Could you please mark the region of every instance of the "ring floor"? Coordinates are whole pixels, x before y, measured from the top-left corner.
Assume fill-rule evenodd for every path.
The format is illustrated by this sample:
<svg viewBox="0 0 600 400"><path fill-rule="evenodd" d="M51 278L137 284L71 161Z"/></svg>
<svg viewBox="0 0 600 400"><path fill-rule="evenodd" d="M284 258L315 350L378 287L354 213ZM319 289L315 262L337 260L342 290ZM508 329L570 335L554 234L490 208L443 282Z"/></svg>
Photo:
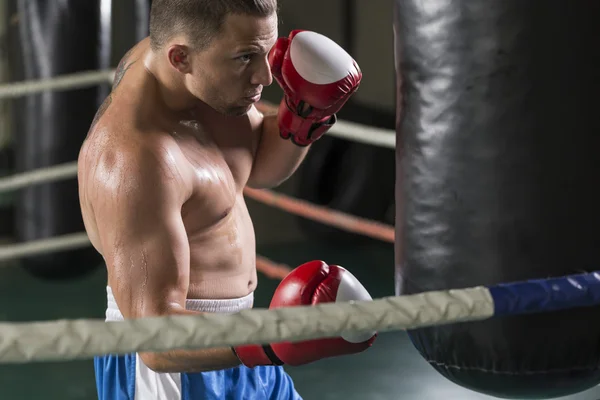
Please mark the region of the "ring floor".
<svg viewBox="0 0 600 400"><path fill-rule="evenodd" d="M432 369L420 356L411 344L403 331L380 334L375 346L368 351L357 355L324 360L302 367L287 368L304 400L332 400L336 399L403 400L419 399L434 400L484 400L493 398L464 389L448 381ZM65 283L48 283L33 278L16 266L0 268L0 320L12 322L72 318L103 318L105 303L105 288L106 276L103 267L87 278ZM96 399L93 366L91 361L37 363L18 365L0 365L0 400L38 399L51 400ZM351 270L375 298L394 294L393 250L391 245L378 243L359 246L324 246L316 243L304 242L258 248L259 253L272 259L293 266L317 258L342 265ZM256 295L256 307L266 307L278 282L261 275ZM580 394L562 398L562 400L596 400L600 398L600 386Z"/></svg>

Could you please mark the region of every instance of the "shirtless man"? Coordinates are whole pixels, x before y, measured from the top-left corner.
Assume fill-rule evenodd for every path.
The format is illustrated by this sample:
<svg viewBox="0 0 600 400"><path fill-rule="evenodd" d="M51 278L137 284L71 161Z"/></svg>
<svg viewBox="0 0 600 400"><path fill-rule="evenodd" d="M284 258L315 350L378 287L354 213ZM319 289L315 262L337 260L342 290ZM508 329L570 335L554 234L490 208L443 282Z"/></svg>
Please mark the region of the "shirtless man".
<svg viewBox="0 0 600 400"><path fill-rule="evenodd" d="M352 58L331 40L313 32L293 32L286 38L277 39L277 0L154 0L151 9L150 36L136 45L124 57L117 70L112 91L96 115L79 156L80 201L86 229L93 245L103 255L108 272L106 320L175 314L186 315L202 312L233 312L252 307L257 280L254 230L243 196L244 186L271 188L286 180L299 166L311 145L336 122L335 114L358 87L362 73ZM104 356L94 359L99 399L103 400L140 399L300 399L282 364L301 365L327 357L357 353L370 347L375 334L303 342L203 350ZM270 307L371 298L361 284L345 269L314 260L296 268L279 286ZM257 110L262 87L271 84L274 76L286 93L279 108L267 116Z"/></svg>

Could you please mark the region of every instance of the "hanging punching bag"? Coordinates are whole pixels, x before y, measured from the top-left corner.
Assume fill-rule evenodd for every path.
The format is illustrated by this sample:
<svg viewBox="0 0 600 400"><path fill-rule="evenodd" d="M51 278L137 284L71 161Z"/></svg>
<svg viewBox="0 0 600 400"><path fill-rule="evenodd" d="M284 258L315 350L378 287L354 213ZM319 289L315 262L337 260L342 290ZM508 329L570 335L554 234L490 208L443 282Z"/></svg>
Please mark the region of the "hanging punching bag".
<svg viewBox="0 0 600 400"><path fill-rule="evenodd" d="M12 223L14 216L13 214L14 210L14 203L12 194L8 193L0 193L0 239L4 239L11 238L14 234L14 228ZM14 173L13 169L14 161L12 148L9 144L0 142L0 179L4 177L13 175Z"/></svg>
<svg viewBox="0 0 600 400"><path fill-rule="evenodd" d="M394 25L399 92L397 138L397 207L396 279L398 295L552 277L600 269L600 193L597 188L600 171L600 120L599 116L600 68L591 60L600 55L600 1L527 0L477 1L451 0L396 0ZM595 307L447 325L409 331L409 336L424 358L440 373L461 386L502 398L544 399L577 393L600 383L600 308Z"/></svg>
<svg viewBox="0 0 600 400"><path fill-rule="evenodd" d="M11 30L10 62L13 80L34 80L81 71L98 69L98 30L99 0L74 0L56 1L34 0L12 0L10 5L17 22ZM16 100L14 110L15 147L16 171L23 172L77 160L79 150L99 103L97 87L64 91L48 91ZM25 242L83 231L84 227L79 206L77 180L73 179L33 186L20 191L16 200L16 233L18 241ZM36 276L52 279L74 277L87 273L99 265L100 259L95 250L90 247L82 249L26 258L21 260L25 268Z"/></svg>

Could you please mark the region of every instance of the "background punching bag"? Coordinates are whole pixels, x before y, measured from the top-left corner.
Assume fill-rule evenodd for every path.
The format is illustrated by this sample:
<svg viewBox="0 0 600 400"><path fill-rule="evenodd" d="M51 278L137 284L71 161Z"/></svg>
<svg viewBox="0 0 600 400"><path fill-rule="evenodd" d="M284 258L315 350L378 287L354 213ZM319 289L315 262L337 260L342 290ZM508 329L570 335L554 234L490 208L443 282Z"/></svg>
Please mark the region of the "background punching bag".
<svg viewBox="0 0 600 400"><path fill-rule="evenodd" d="M10 62L13 81L41 79L74 72L99 69L99 13L101 0L69 1L15 0L10 2L11 12L16 22L10 32ZM16 173L77 160L78 153L99 103L97 87L64 91L48 91L15 100L13 119L15 134ZM63 181L33 186L19 192L16 202L16 230L17 240L22 242L52 237L84 230L79 204L76 178ZM95 250L90 247L83 249L21 259L24 267L37 276L56 279L81 275L95 268L101 261Z"/></svg>
<svg viewBox="0 0 600 400"><path fill-rule="evenodd" d="M433 290L459 288L600 270L600 193L597 189L600 173L600 100L600 68L592 61L600 55L600 1L527 0L477 1L451 0L396 0L394 24L398 83L397 212L396 274L398 294L405 295ZM502 398L551 398L578 392L600 383L600 308L596 307L433 327L409 332L412 342L428 362L443 375L459 385Z"/></svg>

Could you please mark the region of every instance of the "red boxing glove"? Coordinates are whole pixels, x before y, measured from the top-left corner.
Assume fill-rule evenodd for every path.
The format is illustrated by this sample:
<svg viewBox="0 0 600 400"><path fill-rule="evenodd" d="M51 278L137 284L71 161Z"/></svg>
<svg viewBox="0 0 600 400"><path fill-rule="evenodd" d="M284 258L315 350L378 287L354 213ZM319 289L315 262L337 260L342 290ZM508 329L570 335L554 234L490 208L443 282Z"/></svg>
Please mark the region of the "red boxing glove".
<svg viewBox="0 0 600 400"><path fill-rule="evenodd" d="M346 302L354 300L372 300L371 296L359 281L347 270L339 266L334 265L330 266L321 261L311 261L296 268L282 281L276 290L270 305L270 309L293 306L310 305L333 302ZM294 343L284 342L264 346L256 345L238 346L233 349L243 365L250 367L262 365L281 365L285 364L295 366L306 364L325 358L358 353L363 351L370 347L376 338L376 332L371 333L347 334L337 338L330 338L318 339Z"/></svg>
<svg viewBox="0 0 600 400"><path fill-rule="evenodd" d="M280 134L285 139L290 139L299 146L307 146L322 136L336 121L336 114L358 88L362 77L360 68L350 55L332 40L320 34L311 31L293 30L287 38L279 38L271 50L268 57L272 74L284 91L284 97L280 104L278 116Z"/></svg>

